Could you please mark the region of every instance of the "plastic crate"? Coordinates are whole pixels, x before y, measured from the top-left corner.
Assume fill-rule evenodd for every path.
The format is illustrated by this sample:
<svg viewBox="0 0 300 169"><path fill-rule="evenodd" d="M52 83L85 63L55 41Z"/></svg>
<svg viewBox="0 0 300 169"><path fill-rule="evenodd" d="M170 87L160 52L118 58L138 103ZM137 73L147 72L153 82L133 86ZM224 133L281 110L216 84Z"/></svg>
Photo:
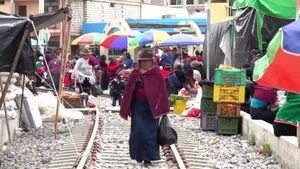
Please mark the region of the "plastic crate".
<svg viewBox="0 0 300 169"><path fill-rule="evenodd" d="M245 86L246 84L246 70L244 69L221 69L217 68L215 71L215 84L220 85L228 85Z"/></svg>
<svg viewBox="0 0 300 169"><path fill-rule="evenodd" d="M211 98L211 99L213 98L214 88L214 83L212 82L203 82L201 86L202 88L202 98Z"/></svg>
<svg viewBox="0 0 300 169"><path fill-rule="evenodd" d="M217 112L217 103L212 100L214 99L206 98L202 98L201 101L201 111L204 112L211 112L208 114L212 114L215 115Z"/></svg>
<svg viewBox="0 0 300 169"><path fill-rule="evenodd" d="M239 117L233 117L229 118L223 117L218 117L217 129L217 133L219 134L223 134L230 135L238 134L239 121Z"/></svg>
<svg viewBox="0 0 300 169"><path fill-rule="evenodd" d="M83 108L83 102L81 98L80 97L76 98L70 98L64 97L63 100L63 104L65 107L66 108Z"/></svg>
<svg viewBox="0 0 300 169"><path fill-rule="evenodd" d="M240 112L241 106L240 104L228 103L218 103L217 106L217 113L218 117L238 117L240 116Z"/></svg>
<svg viewBox="0 0 300 169"><path fill-rule="evenodd" d="M215 124L216 116L214 115L210 115L205 113L201 113L201 129L205 131L215 131Z"/></svg>
<svg viewBox="0 0 300 169"><path fill-rule="evenodd" d="M245 87L243 86L226 86L214 85L214 95L213 100L216 102L220 102L237 103L244 103L245 101Z"/></svg>

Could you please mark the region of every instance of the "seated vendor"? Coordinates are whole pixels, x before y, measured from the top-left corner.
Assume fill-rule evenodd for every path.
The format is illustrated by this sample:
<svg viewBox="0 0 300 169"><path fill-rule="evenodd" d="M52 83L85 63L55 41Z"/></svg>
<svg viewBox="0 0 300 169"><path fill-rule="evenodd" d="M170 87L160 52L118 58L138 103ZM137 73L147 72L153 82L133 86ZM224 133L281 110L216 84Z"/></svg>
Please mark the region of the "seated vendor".
<svg viewBox="0 0 300 169"><path fill-rule="evenodd" d="M250 108L250 114L253 120L254 119L260 119L272 124L273 124L274 120L276 116L276 113L278 109L278 104L276 94L276 89L267 87L260 85L255 85L254 90L253 98L251 99Z"/></svg>
<svg viewBox="0 0 300 169"><path fill-rule="evenodd" d="M273 125L274 131L275 136L279 137L280 136L296 136L297 134L297 122L300 122L300 94L296 94L288 92L287 97L287 99L283 106L280 108L276 116L276 118Z"/></svg>

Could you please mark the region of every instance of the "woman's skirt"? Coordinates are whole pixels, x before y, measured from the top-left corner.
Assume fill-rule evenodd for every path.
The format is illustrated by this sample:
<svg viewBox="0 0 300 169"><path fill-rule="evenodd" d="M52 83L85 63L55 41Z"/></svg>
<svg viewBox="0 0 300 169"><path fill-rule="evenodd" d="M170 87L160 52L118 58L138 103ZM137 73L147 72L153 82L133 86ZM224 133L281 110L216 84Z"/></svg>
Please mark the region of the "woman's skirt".
<svg viewBox="0 0 300 169"><path fill-rule="evenodd" d="M129 145L130 157L138 161L149 160L147 161L160 160L159 147L157 140L158 123L158 119L154 119L154 118L151 112L150 107L147 101L138 101L134 100L132 105L131 130L130 134Z"/></svg>

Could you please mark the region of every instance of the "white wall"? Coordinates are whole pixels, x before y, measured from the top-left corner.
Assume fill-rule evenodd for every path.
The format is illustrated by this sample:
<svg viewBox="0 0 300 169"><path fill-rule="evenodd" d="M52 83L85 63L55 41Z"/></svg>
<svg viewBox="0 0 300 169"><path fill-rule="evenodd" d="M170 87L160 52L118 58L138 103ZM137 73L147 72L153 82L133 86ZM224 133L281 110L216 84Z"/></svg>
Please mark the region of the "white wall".
<svg viewBox="0 0 300 169"><path fill-rule="evenodd" d="M160 6L152 5L143 4L141 13L142 19L161 19L163 15L171 15L175 17L173 18L185 18L189 17L188 11L185 9L179 8L172 8Z"/></svg>

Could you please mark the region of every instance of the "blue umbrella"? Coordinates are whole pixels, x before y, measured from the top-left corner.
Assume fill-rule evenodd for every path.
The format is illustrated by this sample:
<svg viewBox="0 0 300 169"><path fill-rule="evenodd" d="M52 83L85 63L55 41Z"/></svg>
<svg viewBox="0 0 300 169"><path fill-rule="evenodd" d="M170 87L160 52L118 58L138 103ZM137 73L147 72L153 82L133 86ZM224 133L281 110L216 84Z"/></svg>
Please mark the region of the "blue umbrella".
<svg viewBox="0 0 300 169"><path fill-rule="evenodd" d="M168 46L182 46L195 45L199 45L203 43L204 42L200 39L191 35L185 34L180 34L182 33L174 35L173 35L167 38L162 42L157 45L157 46L161 47Z"/></svg>

